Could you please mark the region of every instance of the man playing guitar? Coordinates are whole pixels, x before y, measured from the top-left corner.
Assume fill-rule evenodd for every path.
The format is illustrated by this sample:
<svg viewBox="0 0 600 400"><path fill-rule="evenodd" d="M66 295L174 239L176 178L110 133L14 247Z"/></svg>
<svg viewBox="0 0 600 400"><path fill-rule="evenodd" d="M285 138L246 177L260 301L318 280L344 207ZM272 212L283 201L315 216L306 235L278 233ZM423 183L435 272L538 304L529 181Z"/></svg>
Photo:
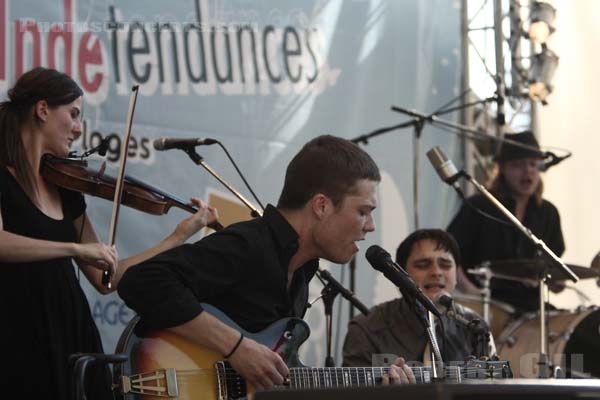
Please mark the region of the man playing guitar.
<svg viewBox="0 0 600 400"><path fill-rule="evenodd" d="M235 224L196 243L177 247L129 269L120 282L119 293L128 305L140 315L141 319L136 329L137 334L144 335L157 330L167 330L193 343L222 354L245 381L258 390L282 384L289 373L288 366L276 352L241 333L203 309L201 303L208 303L221 310L246 332L257 332L285 317L302 317L306 310L309 283L318 267L319 257L338 264L347 263L358 250L357 243L375 229L372 213L377 206L376 189L381 178L378 167L368 154L347 140L331 136L320 136L307 143L288 165L283 189L277 207L269 205L261 218ZM414 383L415 377L402 358L398 358L382 381Z"/></svg>

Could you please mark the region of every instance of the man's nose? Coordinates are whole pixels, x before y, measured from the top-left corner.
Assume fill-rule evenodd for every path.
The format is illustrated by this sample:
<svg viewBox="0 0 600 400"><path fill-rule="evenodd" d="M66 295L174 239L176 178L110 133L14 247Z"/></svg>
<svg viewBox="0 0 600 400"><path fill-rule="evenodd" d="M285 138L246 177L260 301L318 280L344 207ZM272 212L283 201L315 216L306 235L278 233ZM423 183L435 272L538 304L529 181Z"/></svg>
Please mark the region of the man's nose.
<svg viewBox="0 0 600 400"><path fill-rule="evenodd" d="M364 227L364 230L367 232L373 232L375 229L375 224L372 215L369 215L368 219Z"/></svg>
<svg viewBox="0 0 600 400"><path fill-rule="evenodd" d="M438 263L436 262L435 261L432 265L432 267L430 270L430 275L435 276L442 276L442 269Z"/></svg>

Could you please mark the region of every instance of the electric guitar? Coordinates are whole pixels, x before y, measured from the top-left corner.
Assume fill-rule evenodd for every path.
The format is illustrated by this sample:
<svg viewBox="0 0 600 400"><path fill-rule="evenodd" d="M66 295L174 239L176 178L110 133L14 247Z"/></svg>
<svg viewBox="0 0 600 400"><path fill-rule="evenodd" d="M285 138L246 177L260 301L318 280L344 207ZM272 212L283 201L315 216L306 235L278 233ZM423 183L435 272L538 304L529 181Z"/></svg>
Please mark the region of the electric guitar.
<svg viewBox="0 0 600 400"><path fill-rule="evenodd" d="M123 399L141 399L145 400L171 398L214 400L245 399L254 391L220 354L195 344L169 332L160 331L144 338L139 338L133 334L133 328L137 322L137 317L126 328L117 345L117 352L129 355L129 361L115 367L115 388ZM204 303L203 308L231 327L241 332L247 337L267 346L279 354L289 367L290 373L282 387L293 389L326 388L339 388L355 386L374 386L379 384L390 368L386 367L347 367L313 368L304 366L298 359L298 348L308 338L310 331L308 325L299 318L288 318L277 321L259 333L246 332L219 310ZM481 361L473 360L462 366L451 366L444 368L445 381L460 382L464 379L511 378L513 374L507 361ZM431 366L411 367L418 383L432 382Z"/></svg>

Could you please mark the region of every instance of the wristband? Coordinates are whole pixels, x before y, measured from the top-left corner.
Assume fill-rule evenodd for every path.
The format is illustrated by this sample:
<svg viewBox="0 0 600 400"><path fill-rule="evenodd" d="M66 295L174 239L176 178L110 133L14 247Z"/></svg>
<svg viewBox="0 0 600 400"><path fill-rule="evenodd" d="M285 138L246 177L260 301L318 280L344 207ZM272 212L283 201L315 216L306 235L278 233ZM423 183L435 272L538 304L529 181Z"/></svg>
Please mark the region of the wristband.
<svg viewBox="0 0 600 400"><path fill-rule="evenodd" d="M232 349L228 354L223 357L227 359L229 358L233 355L240 345L243 339L244 339L244 335L245 334L241 333L239 338L237 342Z"/></svg>

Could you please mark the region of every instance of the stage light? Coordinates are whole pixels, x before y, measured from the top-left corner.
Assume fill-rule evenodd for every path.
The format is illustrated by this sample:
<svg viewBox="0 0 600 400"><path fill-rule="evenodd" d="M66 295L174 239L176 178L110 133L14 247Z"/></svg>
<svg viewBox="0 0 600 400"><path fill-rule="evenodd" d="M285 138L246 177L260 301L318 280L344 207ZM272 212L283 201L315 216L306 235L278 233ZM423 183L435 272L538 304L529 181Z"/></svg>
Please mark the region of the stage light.
<svg viewBox="0 0 600 400"><path fill-rule="evenodd" d="M533 58L530 70L529 95L533 100L538 100L542 102L542 104L546 104L546 98L552 91L551 81L558 65L559 57L544 45L542 45L542 52L535 55Z"/></svg>
<svg viewBox="0 0 600 400"><path fill-rule="evenodd" d="M548 3L536 1L532 3L530 13L530 24L528 34L529 39L535 43L542 44L546 42L555 29L552 25L556 15L556 10Z"/></svg>

